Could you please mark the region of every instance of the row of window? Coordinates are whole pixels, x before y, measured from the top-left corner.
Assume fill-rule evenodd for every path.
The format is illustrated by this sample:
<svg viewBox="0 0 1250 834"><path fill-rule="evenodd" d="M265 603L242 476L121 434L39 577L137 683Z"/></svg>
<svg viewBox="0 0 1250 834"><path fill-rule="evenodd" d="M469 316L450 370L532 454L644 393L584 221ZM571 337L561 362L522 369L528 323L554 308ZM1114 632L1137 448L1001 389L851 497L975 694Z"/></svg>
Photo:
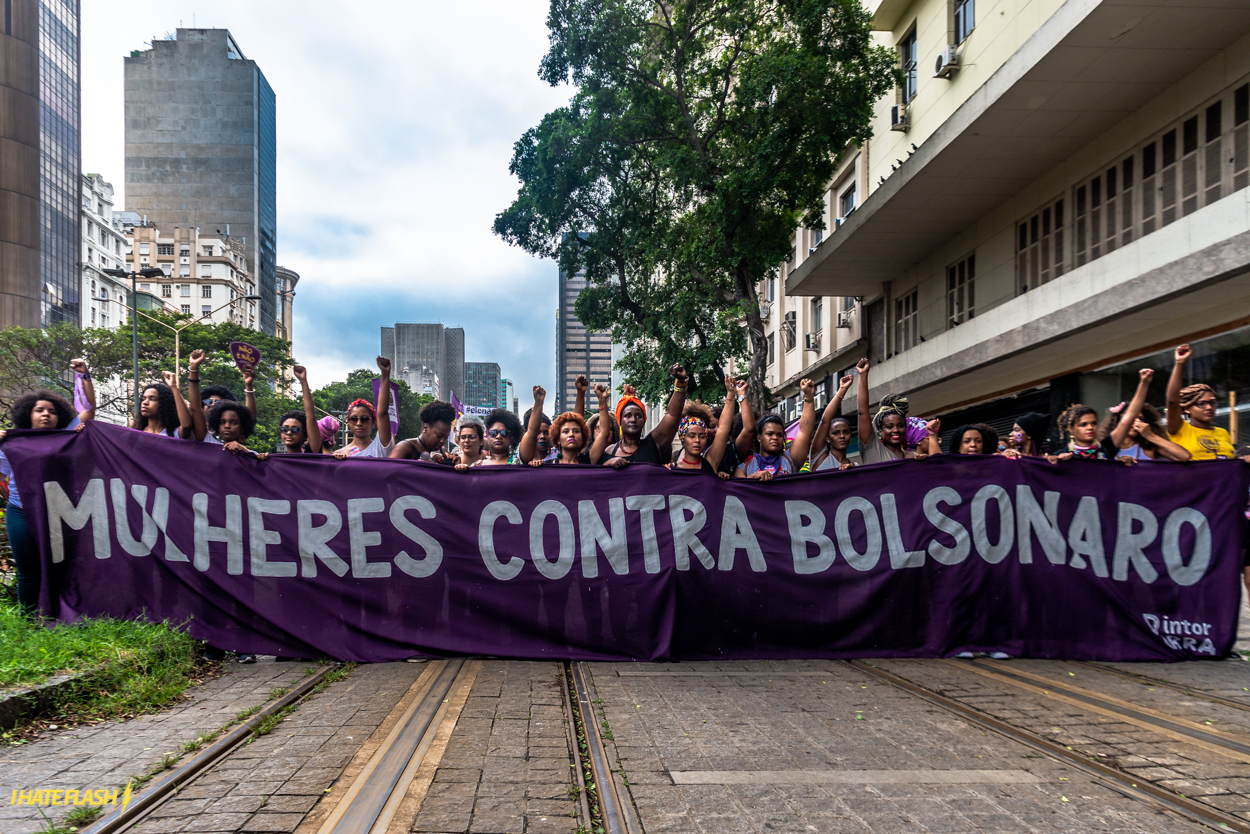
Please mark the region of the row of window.
<svg viewBox="0 0 1250 834"><path fill-rule="evenodd" d="M916 97L918 89L918 46L915 26L900 40L897 46L903 73L903 84L900 90L902 104L908 104ZM975 27L975 0L954 0L954 40L956 45L962 44Z"/></svg>

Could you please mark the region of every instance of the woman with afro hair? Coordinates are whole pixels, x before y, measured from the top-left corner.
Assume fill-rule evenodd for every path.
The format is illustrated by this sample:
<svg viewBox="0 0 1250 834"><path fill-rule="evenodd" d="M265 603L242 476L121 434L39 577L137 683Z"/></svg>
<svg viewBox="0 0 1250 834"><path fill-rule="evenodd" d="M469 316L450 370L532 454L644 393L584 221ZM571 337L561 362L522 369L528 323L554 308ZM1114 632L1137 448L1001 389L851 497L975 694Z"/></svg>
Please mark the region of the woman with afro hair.
<svg viewBox="0 0 1250 834"><path fill-rule="evenodd" d="M456 471L463 472L472 467L521 464L516 448L521 438L521 426L518 417L511 411L501 408L496 408L485 417L486 435L486 456L471 464L459 463L454 466Z"/></svg>
<svg viewBox="0 0 1250 834"><path fill-rule="evenodd" d="M14 478L12 469L4 453L0 450L0 473L9 478L9 499L5 516L5 524L13 556L16 574L16 585L19 607L26 616L33 617L37 610L41 579L41 565L38 544L27 523L22 506L21 491ZM20 397L13 405L10 415L14 428L23 429L81 431L94 415L94 392L84 386L90 408L77 415L63 396L47 390L38 390ZM89 378L86 362L76 358L70 365L76 372ZM0 430L0 445L4 442L8 432Z"/></svg>
<svg viewBox="0 0 1250 834"><path fill-rule="evenodd" d="M577 411L569 411L558 415L552 422L548 434L550 447L556 451L556 457L544 462L552 465L567 464L599 464L611 438L609 433L601 432L593 439L587 422ZM593 386L599 403L599 418L602 422L610 412L608 392L604 384L598 383ZM545 390L535 386L535 411L541 411L541 405L545 398ZM531 415L531 425L535 421Z"/></svg>
<svg viewBox="0 0 1250 834"><path fill-rule="evenodd" d="M419 415L422 426L421 432L417 437L407 439L396 444L389 454L389 458L418 459L444 462L446 443L456 418L455 408L449 403L436 400L421 408Z"/></svg>

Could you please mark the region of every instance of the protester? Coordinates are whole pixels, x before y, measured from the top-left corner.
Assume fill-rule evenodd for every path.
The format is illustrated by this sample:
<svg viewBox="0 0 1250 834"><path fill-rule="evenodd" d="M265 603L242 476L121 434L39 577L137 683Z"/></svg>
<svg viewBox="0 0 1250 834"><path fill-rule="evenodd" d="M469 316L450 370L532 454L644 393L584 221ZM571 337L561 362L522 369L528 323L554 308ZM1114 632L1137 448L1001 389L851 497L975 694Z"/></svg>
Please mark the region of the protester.
<svg viewBox="0 0 1250 834"><path fill-rule="evenodd" d="M459 464L472 465L486 456L485 445L485 436L486 428L483 419L477 415L465 414L458 418L456 432L456 442L459 450L451 456L449 462L454 465Z"/></svg>
<svg viewBox="0 0 1250 834"><path fill-rule="evenodd" d="M619 439L619 432L614 418L610 410L608 413L602 415L598 413L592 415L587 419L588 427L592 435L593 439L597 439L600 433L606 429L609 444L616 443Z"/></svg>
<svg viewBox="0 0 1250 834"><path fill-rule="evenodd" d="M1168 439L1159 412L1145 400L1149 383L1154 374L1153 369L1141 369L1138 389L1132 401L1127 404L1123 402L1109 410L1099 434L1100 441L1111 437L1116 446L1116 456L1123 460L1156 460L1189 461L1192 455L1183 447ZM1119 431L1127 426L1127 431Z"/></svg>
<svg viewBox="0 0 1250 834"><path fill-rule="evenodd" d="M321 450L321 431L308 432L308 425L316 425L314 402L308 382L306 367L299 365L294 365L291 372L300 383L303 407L302 411L292 410L282 414L279 427L280 437L286 452L291 454L306 453L319 454Z"/></svg>
<svg viewBox="0 0 1250 834"><path fill-rule="evenodd" d="M1046 455L1046 438L1049 422L1049 416L1039 412L1030 412L1020 416L1013 425L1012 432L1008 437L1007 449L1016 452L1017 456L1029 457Z"/></svg>
<svg viewBox="0 0 1250 834"><path fill-rule="evenodd" d="M584 374L579 374L575 380L575 402L572 411L585 419L585 411L586 395L589 385L587 378Z"/></svg>
<svg viewBox="0 0 1250 834"><path fill-rule="evenodd" d="M173 373L167 371L163 373L168 383L155 383L145 386L141 391L139 412L135 428L146 433L163 437L179 437L187 439L194 439L194 427L191 414L176 385Z"/></svg>
<svg viewBox="0 0 1250 834"><path fill-rule="evenodd" d="M377 406L362 398L354 401L347 407L346 418L352 433L352 441L345 447L334 452L334 457L339 460L351 457L387 457L394 446L389 417L391 364L389 359L379 356L376 360L381 376ZM384 415L385 419L379 420L378 414ZM373 432L376 425L376 438Z"/></svg>
<svg viewBox="0 0 1250 834"><path fill-rule="evenodd" d="M921 459L941 452L936 437L941 424L936 420L927 422L925 427L926 435L923 448L918 444L915 451L907 448L907 420L909 405L907 398L900 395L888 394L882 398L878 411L875 415L870 415L868 377L870 362L865 358L858 362L856 368L858 375L857 402L861 459L866 464L908 459Z"/></svg>
<svg viewBox="0 0 1250 834"><path fill-rule="evenodd" d="M243 442L252 436L255 428L255 419L251 411L239 403L226 400L221 400L207 413L207 424L209 433L204 442L223 446L223 451L236 455L242 454L263 460L268 457L268 453L258 453L246 447Z"/></svg>
<svg viewBox="0 0 1250 834"><path fill-rule="evenodd" d="M780 476L796 474L807 460L815 428L814 383L809 379L802 379L799 386L804 398L798 433L790 448L786 448L786 424L779 415L772 414L764 416L758 423L758 450L736 469L734 477L768 481Z"/></svg>
<svg viewBox="0 0 1250 834"><path fill-rule="evenodd" d="M316 423L318 431L321 437L322 448L321 451L322 454L332 455L338 444L338 433L341 427L341 423L334 417L330 415L326 415Z"/></svg>
<svg viewBox="0 0 1250 834"><path fill-rule="evenodd" d="M949 454L992 454L996 447L996 435L993 443L978 426L966 424L956 428L948 440L947 450Z"/></svg>
<svg viewBox="0 0 1250 834"><path fill-rule="evenodd" d="M1175 349L1173 368L1167 389L1167 428L1169 439L1190 452L1192 460L1205 460L1235 457L1230 435L1225 429L1213 426L1218 402L1212 386L1202 383L1182 387L1185 367L1192 355L1192 348L1187 344L1183 344Z"/></svg>
<svg viewBox="0 0 1250 834"><path fill-rule="evenodd" d="M653 430L644 437L642 432L646 422L646 408L631 385L624 386L622 398L618 401L615 411L616 421L620 428L620 439L606 450L604 464L616 468L621 468L630 463L645 463L666 464L671 457L670 447L675 436L682 416L688 384L688 372L679 364L674 364L668 371L674 382L673 391L668 404L666 413Z"/></svg>
<svg viewBox="0 0 1250 834"><path fill-rule="evenodd" d="M756 437L757 423L748 397L749 383L745 380L737 380L735 384L735 397L741 411L739 415L730 414L724 418L730 421L730 436L733 440L727 446L724 455L718 468L718 473L731 477L740 463L752 454ZM706 428L708 434L713 436L718 432L724 405L717 405L710 408L711 419ZM705 454L710 449L709 445L705 450Z"/></svg>
<svg viewBox="0 0 1250 834"><path fill-rule="evenodd" d="M576 412L565 412L555 418L549 431L549 444L557 453L555 458L542 461L546 464L599 464L609 441L609 434L601 432L592 438L592 433L585 419ZM598 401L600 418L611 414L607 387L598 383L593 387ZM541 400L538 396L540 391L545 398L545 391L536 386L535 391L536 398L535 409L541 409Z"/></svg>
<svg viewBox="0 0 1250 834"><path fill-rule="evenodd" d="M419 415L423 430L418 436L399 442L389 453L389 458L420 459L441 462L446 458L445 448L452 426L456 419L455 409L451 404L435 400L422 408Z"/></svg>
<svg viewBox="0 0 1250 834"><path fill-rule="evenodd" d="M9 498L5 514L5 523L16 573L16 587L19 607L26 616L33 618L37 611L42 572L38 543L28 524L22 505L21 491L14 478L13 471L4 452L0 450L0 473L9 478ZM24 429L81 431L93 417L96 405L93 388L83 387L90 407L76 416L69 402L58 394L42 389L18 398L9 414L14 428ZM76 372L89 375L85 362L78 358L70 364ZM0 445L4 442L8 432L0 429Z"/></svg>
<svg viewBox="0 0 1250 834"><path fill-rule="evenodd" d="M520 464L521 460L515 450L521 439L521 427L520 422L514 413L506 409L496 408L489 413L484 421L486 426L486 443L487 455L472 464L460 463L455 465L455 471L465 472L471 467Z"/></svg>
<svg viewBox="0 0 1250 834"><path fill-rule="evenodd" d="M202 391L200 387L199 369L208 356L203 349L194 349L188 358L188 399L190 403L190 415L193 425L193 435L194 439L203 441L208 434L206 415L217 403L224 401L238 402L237 398L229 388L219 385L206 386ZM258 414L254 386L254 369L241 369L245 385L245 405L255 418ZM176 379L167 382L181 398Z"/></svg>
<svg viewBox="0 0 1250 834"><path fill-rule="evenodd" d="M813 472L833 469L844 470L855 466L848 459L846 453L849 447L852 433L849 421L839 414L846 393L854 380L849 375L840 379L838 390L830 400L823 413L820 423L815 431L812 446L814 453L811 457L809 471Z"/></svg>
<svg viewBox="0 0 1250 834"><path fill-rule="evenodd" d="M531 457L525 460L529 465L538 466L547 461L554 459L556 453L550 444L550 430L552 422L550 417L543 413L540 407L535 406L525 412L521 422L527 431L530 426L536 410L538 422L535 429L535 449ZM519 450L519 440L516 444Z"/></svg>
<svg viewBox="0 0 1250 834"><path fill-rule="evenodd" d="M682 444L677 460L668 465L670 469L691 469L718 476L722 479L729 479L732 475L721 470L720 466L731 445L729 441L731 430L734 424L733 414L737 400L737 382L731 377L725 376L726 399L720 413L713 439L708 443L708 427L714 420L711 409L700 403L687 404L678 428L678 438Z"/></svg>

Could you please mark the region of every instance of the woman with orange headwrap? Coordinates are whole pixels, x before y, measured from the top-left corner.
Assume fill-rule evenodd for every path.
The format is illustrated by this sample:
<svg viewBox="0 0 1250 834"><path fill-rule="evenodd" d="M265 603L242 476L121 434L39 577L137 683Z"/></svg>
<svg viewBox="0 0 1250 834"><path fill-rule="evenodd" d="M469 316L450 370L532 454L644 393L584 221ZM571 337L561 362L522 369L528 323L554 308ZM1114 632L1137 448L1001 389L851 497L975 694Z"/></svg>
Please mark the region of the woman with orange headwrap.
<svg viewBox="0 0 1250 834"><path fill-rule="evenodd" d="M685 403L688 375L685 369L679 364L674 364L669 371L674 380L673 392L665 415L654 429L644 437L642 433L646 422L646 408L631 386L624 386L623 395L616 407L616 420L620 428L620 440L606 450L604 464L618 469L632 462L666 464L671 456L671 444L679 426Z"/></svg>
<svg viewBox="0 0 1250 834"><path fill-rule="evenodd" d="M1182 344L1175 351L1173 368L1167 390L1167 430L1171 440L1190 452L1193 461L1236 457L1229 432L1213 425L1219 401L1210 385L1199 383L1182 388L1185 367L1193 352L1189 344Z"/></svg>

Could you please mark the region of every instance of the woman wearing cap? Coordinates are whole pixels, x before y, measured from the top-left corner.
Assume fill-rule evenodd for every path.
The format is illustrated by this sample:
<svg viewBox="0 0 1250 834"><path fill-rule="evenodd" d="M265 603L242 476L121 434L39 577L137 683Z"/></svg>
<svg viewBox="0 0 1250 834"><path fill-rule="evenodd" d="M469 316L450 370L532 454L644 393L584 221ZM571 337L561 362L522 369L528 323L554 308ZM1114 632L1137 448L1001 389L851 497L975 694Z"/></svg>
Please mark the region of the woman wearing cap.
<svg viewBox="0 0 1250 834"><path fill-rule="evenodd" d="M1045 442L1049 420L1048 415L1038 412L1029 412L1017 418L1007 439L1004 457L1046 457Z"/></svg>
<svg viewBox="0 0 1250 834"><path fill-rule="evenodd" d="M350 457L387 457L394 445L389 419L390 383L391 364L389 359L379 356L376 360L381 376L377 407L365 399L357 399L347 407L346 417L353 438L347 446L334 452L334 457L340 460ZM378 414L383 414L386 418L379 421ZM376 438L373 434L375 425Z"/></svg>
<svg viewBox="0 0 1250 834"><path fill-rule="evenodd" d="M909 459L922 459L933 454L940 454L940 447L937 442L937 435L940 425L938 420L929 421L925 426L926 437L923 442L928 451L913 451L907 448L907 418L909 407L908 399L900 395L888 394L882 398L879 409L875 415L870 414L868 377L870 362L865 358L858 362L856 368L858 375L857 402L861 460L866 464Z"/></svg>
<svg viewBox="0 0 1250 834"><path fill-rule="evenodd" d="M279 428L280 438L287 453L307 453L317 454L321 453L321 432L316 430L309 432L308 426L316 427L315 409L305 367L300 365L294 365L291 372L300 383L301 387L303 411L291 410L282 415Z"/></svg>
<svg viewBox="0 0 1250 834"><path fill-rule="evenodd" d="M671 456L670 449L682 416L685 403L688 376L681 364L675 364L668 370L674 381L673 391L665 414L656 427L645 438L642 434L646 421L646 408L632 387L627 385L623 390L624 395L617 404L615 412L616 421L620 429L620 440L605 451L604 465L620 468L632 462L666 464Z"/></svg>
<svg viewBox="0 0 1250 834"><path fill-rule="evenodd" d="M1167 390L1167 431L1171 440L1189 452L1193 460L1233 458L1235 454L1230 435L1225 429L1214 426L1214 422L1218 401L1212 386L1202 383L1182 387L1185 366L1192 356L1192 348L1187 344L1182 344L1175 351L1173 368Z"/></svg>
<svg viewBox="0 0 1250 834"><path fill-rule="evenodd" d="M758 450L737 469L733 477L767 481L780 476L797 474L807 460L815 427L814 384L811 379L802 379L799 386L804 396L803 409L800 420L798 434L788 450L786 446L786 424L780 416L775 414L766 415L758 423Z"/></svg>
<svg viewBox="0 0 1250 834"><path fill-rule="evenodd" d="M722 472L720 467L730 445L729 441L733 423L733 416L738 394L737 385L733 378L726 376L726 400L719 416L715 433L709 446L708 441L708 427L713 418L711 409L705 405L695 403L687 404L684 410L685 414L679 424L677 435L681 444L681 450L676 460L669 464L669 469L698 470L727 479L731 477L730 473Z"/></svg>

